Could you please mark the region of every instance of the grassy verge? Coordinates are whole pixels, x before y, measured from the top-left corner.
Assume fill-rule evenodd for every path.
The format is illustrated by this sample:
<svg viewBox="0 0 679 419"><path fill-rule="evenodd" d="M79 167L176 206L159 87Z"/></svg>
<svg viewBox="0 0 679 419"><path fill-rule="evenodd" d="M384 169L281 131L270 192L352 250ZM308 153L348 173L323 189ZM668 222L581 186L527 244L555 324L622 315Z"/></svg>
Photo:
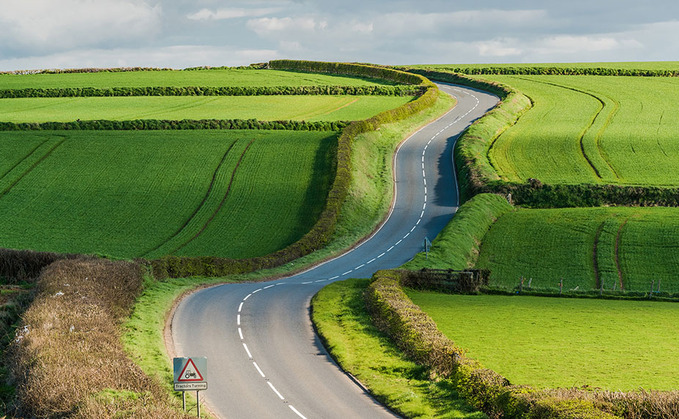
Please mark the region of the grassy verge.
<svg viewBox="0 0 679 419"><path fill-rule="evenodd" d="M401 141L421 126L441 116L456 103L450 96L441 93L441 97L433 107L415 116L399 122L382 126L380 131L359 135L353 143L353 177L354 183L342 209L338 224L331 243L324 248L295 261L274 269L226 278L206 278L200 277L160 281L146 281L143 293L137 300L131 317L126 321L124 341L127 352L140 366L146 374L159 377L165 384L171 382L170 360L167 355L163 334L166 315L176 299L184 292L203 285L242 280L253 280L286 274L338 255L375 229L379 224L390 206L393 194L392 173L392 154Z"/></svg>
<svg viewBox="0 0 679 419"><path fill-rule="evenodd" d="M376 398L393 410L407 417L472 418L484 418L484 414L476 411L461 400L449 380L430 381L427 369L407 359L399 349L382 333L374 326L366 310L363 294L369 283L370 279L353 279L328 285L312 299L312 319L326 347L341 366L368 387Z"/></svg>
<svg viewBox="0 0 679 419"><path fill-rule="evenodd" d="M477 296L449 295L408 290L408 296L428 314L432 317L441 331L458 345L467 349L467 355L509 379L513 384L528 385L537 388L563 388L589 386L613 391L650 390L671 390L679 387L676 371L679 367L679 341L675 319L679 307L672 303L637 301L619 301L584 299L565 299L513 296Z"/></svg>

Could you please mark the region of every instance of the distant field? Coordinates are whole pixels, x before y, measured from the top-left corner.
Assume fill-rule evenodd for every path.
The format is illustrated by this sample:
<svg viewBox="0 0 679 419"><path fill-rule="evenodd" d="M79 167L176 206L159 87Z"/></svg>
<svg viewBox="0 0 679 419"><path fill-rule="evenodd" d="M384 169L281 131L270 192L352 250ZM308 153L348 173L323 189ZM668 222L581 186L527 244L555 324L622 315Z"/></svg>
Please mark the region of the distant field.
<svg viewBox="0 0 679 419"><path fill-rule="evenodd" d="M577 287L581 290L598 289L602 282L605 290L650 291L652 280L657 286L659 280L661 291L679 292L679 208L646 208L616 207L612 208L589 208L520 210L508 213L499 218L484 237L476 267L491 269L491 284L512 287L518 286L520 276L525 277L525 287L532 277L532 287L547 288L558 288L559 280L563 277L565 290Z"/></svg>
<svg viewBox="0 0 679 419"><path fill-rule="evenodd" d="M381 96L327 96L200 96L196 97L176 96L106 97L38 98L0 99L0 121L9 122L65 122L79 119L83 120L186 119L239 119L329 121L352 120L366 119L380 112L400 106L410 101L413 97Z"/></svg>
<svg viewBox="0 0 679 419"><path fill-rule="evenodd" d="M414 67L422 67L444 69L484 68L491 67L501 68L518 67L530 67L543 68L547 67L564 68L599 68L622 69L629 69L634 70L638 69L647 70L679 70L679 61L661 61L659 62L600 62L578 63L525 63L503 64L446 64L424 65L418 65Z"/></svg>
<svg viewBox="0 0 679 419"><path fill-rule="evenodd" d="M586 385L612 390L636 390L642 387L646 389L669 390L679 388L679 326L675 320L679 312L679 305L672 303L504 296L466 296L407 291L412 300L432 317L443 332L458 345L468 350L467 355L508 378L514 384L532 385L541 388L568 387Z"/></svg>
<svg viewBox="0 0 679 419"><path fill-rule="evenodd" d="M381 80L368 80L359 78L318 74L312 74L273 70L232 69L184 71L145 71L123 72L75 73L55 74L28 74L24 75L0 74L0 89L49 88L73 88L92 87L101 88L124 87L163 87L167 86L178 87L196 86L209 87L236 86L240 87L255 86L305 86L324 85L363 86L375 84L382 85L388 84Z"/></svg>
<svg viewBox="0 0 679 419"><path fill-rule="evenodd" d="M489 154L492 163L502 178L512 181L524 181L529 178L536 178L547 183L603 183L635 185L679 186L679 144L676 140L676 133L679 128L679 105L674 99L679 93L679 79L659 77L647 78L635 77L565 76L481 76L507 84L529 96L534 103L534 107L522 117L516 125L505 132L493 145Z"/></svg>
<svg viewBox="0 0 679 419"><path fill-rule="evenodd" d="M296 241L313 225L324 204L332 172L330 156L335 145L336 134L327 132L259 131L154 131L148 132L114 131L0 132L0 218L4 221L0 233L0 247L83 253L100 253L123 258L157 254L214 255L239 258L267 254Z"/></svg>

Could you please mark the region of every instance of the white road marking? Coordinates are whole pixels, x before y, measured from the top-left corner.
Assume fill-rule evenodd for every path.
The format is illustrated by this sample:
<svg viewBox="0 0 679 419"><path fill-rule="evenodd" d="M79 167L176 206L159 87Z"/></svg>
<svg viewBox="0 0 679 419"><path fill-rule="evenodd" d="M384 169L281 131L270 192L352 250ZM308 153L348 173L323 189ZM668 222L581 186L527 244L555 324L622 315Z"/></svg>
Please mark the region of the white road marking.
<svg viewBox="0 0 679 419"><path fill-rule="evenodd" d="M254 294L262 290L262 288L260 288L256 290L251 293Z"/></svg>
<svg viewBox="0 0 679 419"><path fill-rule="evenodd" d="M249 298L251 298L249 297L253 295L251 294L249 294L242 300L245 301Z"/></svg>
<svg viewBox="0 0 679 419"><path fill-rule="evenodd" d="M237 316L237 325L240 326L241 324L241 317L239 313Z"/></svg>
<svg viewBox="0 0 679 419"><path fill-rule="evenodd" d="M331 278L328 280L333 280L339 278L339 276L335 276Z"/></svg>
<svg viewBox="0 0 679 419"><path fill-rule="evenodd" d="M238 329L239 336L241 341L244 340L243 333L242 334L242 329L240 326Z"/></svg>
<svg viewBox="0 0 679 419"><path fill-rule="evenodd" d="M244 301L242 301L239 306L238 309L238 313L241 313L243 307Z"/></svg>
<svg viewBox="0 0 679 419"><path fill-rule="evenodd" d="M248 348L247 344L243 342L243 346L247 354L249 359L252 359L253 358Z"/></svg>
<svg viewBox="0 0 679 419"><path fill-rule="evenodd" d="M341 274L341 276L344 276L348 274L353 272L353 270L348 270L350 271L347 271Z"/></svg>
<svg viewBox="0 0 679 419"><path fill-rule="evenodd" d="M309 281L305 282L302 282L303 285L305 285L313 283L313 281Z"/></svg>
<svg viewBox="0 0 679 419"><path fill-rule="evenodd" d="M276 285L271 285L267 286L263 288L265 290L273 287Z"/></svg>
<svg viewBox="0 0 679 419"><path fill-rule="evenodd" d="M281 400L284 400L284 398L281 394L274 386L270 381L267 381L267 383L272 390L276 393Z"/></svg>
<svg viewBox="0 0 679 419"><path fill-rule="evenodd" d="M253 361L253 364L259 373L262 378L266 378L265 374L263 372L256 362Z"/></svg>
<svg viewBox="0 0 679 419"><path fill-rule="evenodd" d="M356 270L357 270L362 268L366 265L364 264L362 264L353 269Z"/></svg>
<svg viewBox="0 0 679 419"><path fill-rule="evenodd" d="M307 419L306 417L301 414L298 410L291 405L289 405L290 409L301 418L303 419Z"/></svg>

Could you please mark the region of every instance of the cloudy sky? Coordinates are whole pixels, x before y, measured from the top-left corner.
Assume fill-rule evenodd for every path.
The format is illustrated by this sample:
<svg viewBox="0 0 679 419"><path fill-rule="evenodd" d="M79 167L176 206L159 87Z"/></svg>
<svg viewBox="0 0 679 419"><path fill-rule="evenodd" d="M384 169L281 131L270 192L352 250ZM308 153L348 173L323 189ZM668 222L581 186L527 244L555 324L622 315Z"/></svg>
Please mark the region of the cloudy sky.
<svg viewBox="0 0 679 419"><path fill-rule="evenodd" d="M596 0L540 1L526 0L504 1L415 0L261 0L243 1L221 0L0 0L0 70L94 67L144 66L182 68L193 66L235 66L281 58L335 61L357 61L383 64L632 61L679 61L679 3L675 0Z"/></svg>

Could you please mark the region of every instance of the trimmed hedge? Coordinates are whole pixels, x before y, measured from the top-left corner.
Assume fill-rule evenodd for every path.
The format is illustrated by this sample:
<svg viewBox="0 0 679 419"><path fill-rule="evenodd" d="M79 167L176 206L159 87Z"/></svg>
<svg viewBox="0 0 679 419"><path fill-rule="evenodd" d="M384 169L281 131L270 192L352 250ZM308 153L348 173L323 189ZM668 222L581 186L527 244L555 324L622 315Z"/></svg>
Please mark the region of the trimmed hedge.
<svg viewBox="0 0 679 419"><path fill-rule="evenodd" d="M472 405L494 418L575 418L612 419L618 417L610 412L611 404L582 399L558 397L528 387L512 385L508 380L497 373L484 367L477 361L465 357L463 350L458 347L439 330L433 320L409 299L401 287L401 282L410 272L401 270L377 271L373 277L373 282L365 292L366 304L376 326L391 337L399 348L415 361L427 367L435 375L452 379L459 393ZM605 408L610 411L604 411L599 408Z"/></svg>
<svg viewBox="0 0 679 419"><path fill-rule="evenodd" d="M475 75L582 75L605 76L624 76L647 77L675 77L679 76L679 70L628 69L596 67L589 68L575 67L558 67L516 66L496 67L491 66L487 67L462 67L446 68L447 71L464 74Z"/></svg>
<svg viewBox="0 0 679 419"><path fill-rule="evenodd" d="M371 85L373 86L247 86L234 86L212 87L198 86L176 87L172 86L158 87L123 87L101 88L88 87L78 88L46 88L0 89L0 98L45 98L68 97L107 97L150 96L244 96L267 95L371 95L394 96L408 96L421 94L423 89L413 86L398 85L390 86Z"/></svg>
<svg viewBox="0 0 679 419"><path fill-rule="evenodd" d="M438 90L435 84L421 76L383 68L357 64L332 63L280 60L270 62L269 66L276 69L297 71L318 72L385 79L393 82L415 84L424 88L424 93L414 100L397 108L383 112L369 119L353 122L344 128L338 139L335 178L328 194L325 207L315 225L298 241L283 249L266 256L237 260L212 257L186 257L168 256L148 262L152 267L155 278L199 276L222 276L249 272L276 267L311 253L327 244L333 235L342 205L347 195L352 182L351 171L351 156L353 139L360 134L378 129L381 125L404 119L432 106L438 98Z"/></svg>
<svg viewBox="0 0 679 419"><path fill-rule="evenodd" d="M143 120L127 120L123 121L103 120L94 120L62 122L24 123L0 122L0 131L63 130L192 130L215 129L276 130L319 131L340 131L350 123L343 121L319 121L315 122L299 121L261 121L254 119L239 119L165 120L145 119Z"/></svg>

